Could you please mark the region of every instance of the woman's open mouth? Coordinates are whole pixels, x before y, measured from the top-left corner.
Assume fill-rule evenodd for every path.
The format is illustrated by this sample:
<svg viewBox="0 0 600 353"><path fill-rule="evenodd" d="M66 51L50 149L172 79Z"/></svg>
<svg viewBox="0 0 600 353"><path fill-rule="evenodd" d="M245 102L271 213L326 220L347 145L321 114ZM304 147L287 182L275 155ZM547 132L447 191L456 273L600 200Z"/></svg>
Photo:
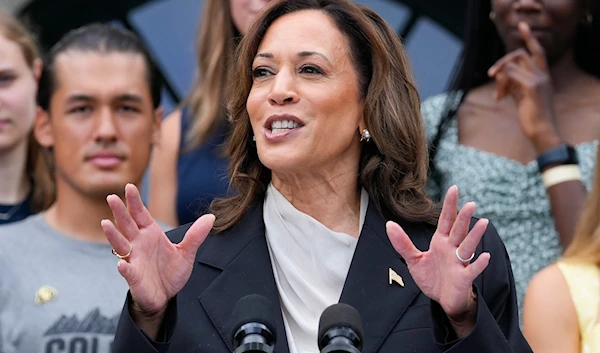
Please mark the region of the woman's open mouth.
<svg viewBox="0 0 600 353"><path fill-rule="evenodd" d="M271 130L271 134L274 135L280 134L297 128L301 125L299 123L291 120L284 120L282 121L273 121L270 128Z"/></svg>

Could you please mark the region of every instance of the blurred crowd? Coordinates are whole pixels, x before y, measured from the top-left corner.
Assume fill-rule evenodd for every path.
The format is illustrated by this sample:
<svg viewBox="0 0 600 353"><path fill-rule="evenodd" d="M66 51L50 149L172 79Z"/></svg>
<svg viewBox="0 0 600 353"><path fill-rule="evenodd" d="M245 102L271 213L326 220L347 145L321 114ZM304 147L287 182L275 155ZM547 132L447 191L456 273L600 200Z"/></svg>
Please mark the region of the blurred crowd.
<svg viewBox="0 0 600 353"><path fill-rule="evenodd" d="M109 352L128 287L116 268L117 260L101 226L101 220L115 218L105 198L112 193L124 197L125 185L148 183L147 208L165 231L195 221L214 201L230 194L228 170L230 158L224 144L230 136L227 89L238 81L234 67L238 44L268 0L206 0L197 37L195 84L175 111L165 116L161 106L162 82L153 57L133 32L108 24L92 24L72 30L46 52L41 53L32 34L15 18L0 10L0 264L0 353L66 352ZM437 203L452 185L458 186L461 203L476 202L475 217L491 220L510 256L522 331L534 352L600 352L600 173L595 173L600 133L600 5L597 0L477 0L469 2L462 53L447 91L422 101L421 112L429 151L428 196Z"/></svg>

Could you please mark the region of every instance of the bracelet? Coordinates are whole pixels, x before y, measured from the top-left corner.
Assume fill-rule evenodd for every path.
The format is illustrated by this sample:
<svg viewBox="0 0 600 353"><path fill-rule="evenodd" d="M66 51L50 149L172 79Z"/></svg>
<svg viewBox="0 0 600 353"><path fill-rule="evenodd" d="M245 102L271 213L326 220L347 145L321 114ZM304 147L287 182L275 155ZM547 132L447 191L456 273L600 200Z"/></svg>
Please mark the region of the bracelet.
<svg viewBox="0 0 600 353"><path fill-rule="evenodd" d="M577 154L574 148L564 143L543 153L537 157L537 162L540 173L550 165L556 164L557 165L567 165L578 164Z"/></svg>
<svg viewBox="0 0 600 353"><path fill-rule="evenodd" d="M547 189L554 185L569 181L577 180L581 180L581 174L579 166L576 164L571 164L567 165L561 165L553 167L547 170L542 173L542 181Z"/></svg>

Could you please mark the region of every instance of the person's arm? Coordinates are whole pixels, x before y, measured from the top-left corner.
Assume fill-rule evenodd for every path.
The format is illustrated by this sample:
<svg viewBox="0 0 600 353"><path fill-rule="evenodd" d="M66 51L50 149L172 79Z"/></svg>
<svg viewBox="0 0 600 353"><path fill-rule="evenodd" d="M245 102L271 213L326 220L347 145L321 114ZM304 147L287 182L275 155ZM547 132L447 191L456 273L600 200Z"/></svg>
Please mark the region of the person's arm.
<svg viewBox="0 0 600 353"><path fill-rule="evenodd" d="M550 201L551 209L555 222L556 227L562 247L566 249L573 239L575 230L579 219L587 196L587 192L581 181L570 181L558 184L547 189L547 191Z"/></svg>
<svg viewBox="0 0 600 353"><path fill-rule="evenodd" d="M538 156L549 150L559 146L563 141L557 128L554 104L554 93L551 78L544 48L535 37L526 23L522 22L518 27L528 50L519 49L507 54L495 63L488 71L489 76L496 80L495 99L501 99L510 95L516 103L519 121L522 130L534 147ZM553 215L560 242L565 249L570 243L586 196L586 191L581 181L570 181L558 184L547 189Z"/></svg>
<svg viewBox="0 0 600 353"><path fill-rule="evenodd" d="M531 349L522 334L519 325L518 309L516 295L516 290L508 255L502 242L493 225L490 222L482 239L481 249L478 249L477 254L488 251L491 255L489 264L483 273L474 283L477 305L475 324L471 332L465 337L458 339L447 317L439 305L432 300L432 315L435 341L446 353L477 353L482 352L491 353L500 352L531 353Z"/></svg>
<svg viewBox="0 0 600 353"><path fill-rule="evenodd" d="M437 226L427 251L419 251L401 226L389 220L386 225L387 234L394 248L406 262L412 277L422 293L431 299L433 335L441 350L450 353L494 353L507 352L532 353L520 330L515 286L507 253L503 243L493 226L486 219L474 220L475 204L468 201L457 213L458 188L454 185L447 192Z"/></svg>
<svg viewBox="0 0 600 353"><path fill-rule="evenodd" d="M546 189L550 202L551 209L559 239L563 249L567 248L573 239L575 230L586 200L587 195L587 191L581 180L572 180L553 185ZM561 142L555 134L550 133L539 137L535 145L539 155L551 149L559 146ZM544 172L556 166L548 166L542 171Z"/></svg>
<svg viewBox="0 0 600 353"><path fill-rule="evenodd" d="M153 150L150 164L149 193L148 203L150 212L154 218L170 226L177 226L179 223L176 211L177 179L177 163L180 143L181 111L177 110L166 117L162 124L162 129L160 143Z"/></svg>
<svg viewBox="0 0 600 353"><path fill-rule="evenodd" d="M569 292L567 284L559 268L555 265L551 265L538 273L531 281L525 297L524 310L524 323L523 328L524 334L535 353L580 353L580 336L576 311ZM594 306L591 310L598 310Z"/></svg>
<svg viewBox="0 0 600 353"><path fill-rule="evenodd" d="M124 308L120 318L112 348L112 353L129 352L134 351L138 353L167 353L171 344L171 340L176 327L177 317L177 310L176 297L171 300L166 309L161 315L157 322L149 322L143 323L138 320L134 319L133 300L130 293L128 293Z"/></svg>
<svg viewBox="0 0 600 353"><path fill-rule="evenodd" d="M17 323L23 314L24 303L16 302L21 299L18 293L23 293L15 289L15 287L19 288L20 283L15 273L7 262L10 257L6 255L1 246L0 249L0 353L14 353L19 349L15 345L15 339L18 339L18 330L14 330L15 323ZM0 239L9 236L0 230Z"/></svg>
<svg viewBox="0 0 600 353"><path fill-rule="evenodd" d="M215 218L213 214L206 214L196 220L193 224L172 230L167 236L150 214L143 204L138 190L132 183L125 186L125 200L114 194L106 197L114 217L114 221L106 219L100 222L105 235L116 254L125 254L117 264L117 269L129 285L129 295L114 340L113 352L154 352L158 349L152 343L156 341L163 342L168 338L161 334L173 332L175 319L169 320L175 310L169 310L176 296L183 288L190 278L198 249L204 241L213 227ZM176 239L182 239L177 243L172 242Z"/></svg>

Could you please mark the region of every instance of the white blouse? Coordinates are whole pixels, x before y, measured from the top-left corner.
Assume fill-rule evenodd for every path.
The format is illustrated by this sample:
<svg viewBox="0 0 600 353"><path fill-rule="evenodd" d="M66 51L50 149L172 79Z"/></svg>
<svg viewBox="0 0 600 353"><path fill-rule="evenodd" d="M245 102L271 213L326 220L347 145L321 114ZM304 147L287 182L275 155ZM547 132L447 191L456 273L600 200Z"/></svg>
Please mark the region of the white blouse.
<svg viewBox="0 0 600 353"><path fill-rule="evenodd" d="M321 314L328 306L338 303L354 253L358 239L345 233L332 231L308 215L296 209L273 185L269 183L263 208L267 242L275 279L279 294L290 353L319 353L317 341L318 322ZM361 194L359 230L362 230L369 200L367 192L363 189Z"/></svg>

